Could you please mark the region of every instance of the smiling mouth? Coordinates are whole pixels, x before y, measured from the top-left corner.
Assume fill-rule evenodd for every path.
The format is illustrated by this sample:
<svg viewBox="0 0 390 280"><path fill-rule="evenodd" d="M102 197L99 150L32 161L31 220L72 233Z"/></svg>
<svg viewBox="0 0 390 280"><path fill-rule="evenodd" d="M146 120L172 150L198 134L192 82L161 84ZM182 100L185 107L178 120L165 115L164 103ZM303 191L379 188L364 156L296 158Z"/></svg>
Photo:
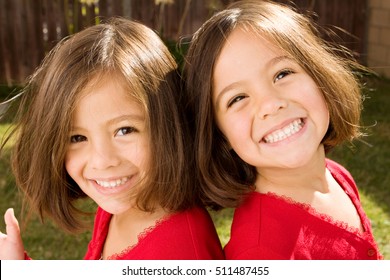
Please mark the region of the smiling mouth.
<svg viewBox="0 0 390 280"><path fill-rule="evenodd" d="M295 134L300 131L303 127L304 123L303 119L300 118L295 120L289 124L285 126L280 129L274 131L263 138L263 142L267 143L269 144L278 142L283 140Z"/></svg>
<svg viewBox="0 0 390 280"><path fill-rule="evenodd" d="M122 177L124 178L113 180L107 181L99 180L95 180L96 183L100 186L106 188L114 188L124 184L129 180L129 177Z"/></svg>

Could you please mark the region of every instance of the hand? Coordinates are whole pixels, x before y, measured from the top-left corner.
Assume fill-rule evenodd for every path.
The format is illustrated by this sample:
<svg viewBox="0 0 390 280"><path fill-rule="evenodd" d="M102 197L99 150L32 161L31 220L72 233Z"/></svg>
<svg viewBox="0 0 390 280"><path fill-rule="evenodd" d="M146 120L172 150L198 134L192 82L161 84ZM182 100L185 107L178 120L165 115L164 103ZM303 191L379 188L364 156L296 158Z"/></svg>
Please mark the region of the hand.
<svg viewBox="0 0 390 280"><path fill-rule="evenodd" d="M24 260L24 247L22 239L20 233L19 223L14 214L14 210L10 207L5 213L4 218L6 226L6 234L0 232L0 260Z"/></svg>

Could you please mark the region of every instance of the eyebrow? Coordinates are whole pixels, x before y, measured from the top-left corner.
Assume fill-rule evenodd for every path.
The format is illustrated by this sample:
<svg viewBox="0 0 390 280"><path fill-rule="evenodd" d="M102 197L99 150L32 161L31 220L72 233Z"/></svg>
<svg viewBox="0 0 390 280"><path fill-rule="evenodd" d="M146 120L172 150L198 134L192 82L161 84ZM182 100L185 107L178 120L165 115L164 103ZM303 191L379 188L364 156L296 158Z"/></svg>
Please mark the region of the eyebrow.
<svg viewBox="0 0 390 280"><path fill-rule="evenodd" d="M139 122L141 122L145 120L145 117L141 114L127 114L125 115L121 115L112 119L108 120L105 124L109 126L111 126L122 121L129 120L133 120ZM81 127L75 126L71 126L71 131L85 130Z"/></svg>
<svg viewBox="0 0 390 280"><path fill-rule="evenodd" d="M225 94L229 91L234 88L238 85L240 84L240 80L239 82L235 82L231 84L230 84L221 90L217 96L216 101L216 107L219 108L220 101ZM265 68L275 65L280 62L284 60L292 60L291 56L283 55L282 56L278 56L273 58L270 60L265 64Z"/></svg>
<svg viewBox="0 0 390 280"><path fill-rule="evenodd" d="M133 120L138 121L140 122L145 120L145 116L144 118L143 114L125 114L127 115L122 115L109 120L108 120L106 124L111 125L112 125L119 122L127 120Z"/></svg>

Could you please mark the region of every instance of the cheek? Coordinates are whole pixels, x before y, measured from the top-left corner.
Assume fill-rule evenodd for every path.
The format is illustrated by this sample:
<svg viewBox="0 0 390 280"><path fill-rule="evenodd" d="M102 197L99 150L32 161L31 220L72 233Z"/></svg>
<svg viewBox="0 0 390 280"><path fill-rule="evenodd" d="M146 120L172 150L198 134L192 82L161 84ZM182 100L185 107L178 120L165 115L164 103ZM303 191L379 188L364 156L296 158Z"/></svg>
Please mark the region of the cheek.
<svg viewBox="0 0 390 280"><path fill-rule="evenodd" d="M325 99L322 94L323 93L318 93L317 100L317 101L318 102L314 103L315 101L314 100L313 104L316 104L318 105L314 108L318 119L323 125L326 129L326 131L329 126L330 122L330 113Z"/></svg>
<svg viewBox="0 0 390 280"><path fill-rule="evenodd" d="M76 181L80 169L80 159L77 158L77 154L70 152L68 152L65 157L65 168L67 172L72 178L72 179Z"/></svg>
<svg viewBox="0 0 390 280"><path fill-rule="evenodd" d="M140 168L144 170L145 172L150 167L150 163L152 159L149 145L145 145L140 151L139 153L140 163Z"/></svg>
<svg viewBox="0 0 390 280"><path fill-rule="evenodd" d="M312 79L306 82L306 87L301 87L301 89L296 91L298 93L296 98L298 101L296 102L303 102L306 108L315 119L317 119L318 124L321 124L328 127L329 123L330 115L328 107L324 95L320 89L316 85ZM303 81L302 84L305 84Z"/></svg>
<svg viewBox="0 0 390 280"><path fill-rule="evenodd" d="M226 139L233 149L237 146L241 146L242 141L244 141L246 136L250 138L250 128L247 121L243 121L245 120L241 118L226 118L223 122L218 125L219 128Z"/></svg>
<svg viewBox="0 0 390 280"><path fill-rule="evenodd" d="M121 153L124 158L128 161L137 166L141 169L146 169L149 165L149 163L151 159L150 152L149 153L150 147L149 143L145 140L141 139L137 144L133 144L128 146L126 145L121 148Z"/></svg>
<svg viewBox="0 0 390 280"><path fill-rule="evenodd" d="M326 107L325 110L326 110L325 115L326 122L326 126L329 127L330 123L330 113L328 107Z"/></svg>

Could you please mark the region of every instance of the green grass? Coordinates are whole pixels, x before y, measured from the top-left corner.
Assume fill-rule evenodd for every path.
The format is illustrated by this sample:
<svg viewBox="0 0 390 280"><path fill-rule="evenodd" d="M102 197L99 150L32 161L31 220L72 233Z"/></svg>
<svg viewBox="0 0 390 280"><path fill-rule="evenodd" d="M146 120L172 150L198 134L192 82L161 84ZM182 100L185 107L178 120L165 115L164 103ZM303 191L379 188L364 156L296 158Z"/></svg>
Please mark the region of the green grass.
<svg viewBox="0 0 390 280"><path fill-rule="evenodd" d="M390 259L390 151L390 80L377 80L369 82L368 86L373 89L367 92L367 97L364 103L363 118L365 129L367 136L361 139L364 141L355 141L353 147L344 146L336 149L331 153L330 157L345 166L352 174L358 186L363 207L367 215L371 220L374 234L380 249L386 259Z"/></svg>
<svg viewBox="0 0 390 280"><path fill-rule="evenodd" d="M355 141L353 147L345 145L334 150L329 156L343 165L350 171L358 185L363 206L369 218L371 219L375 237L378 243L380 250L386 259L390 261L390 171L390 80L377 80L370 80L369 86L375 90L367 92L368 97L364 103L363 119L368 136L363 138L364 142ZM64 233L49 221L42 225L38 219L33 218L22 230L24 243L29 255L35 259L81 259L84 255L91 235L90 231L77 235L71 235ZM15 207L16 216L20 217L21 201L11 174L8 160L11 146L9 144L0 158L0 213L4 213L8 207ZM222 243L228 242L233 209L226 209L218 212L212 212L212 216ZM0 139L10 125L3 122L0 126ZM5 230L4 221L0 218L0 230ZM86 202L87 207L91 207L91 202Z"/></svg>
<svg viewBox="0 0 390 280"><path fill-rule="evenodd" d="M20 223L25 247L31 257L35 259L82 259L87 249L88 242L92 236L89 231L78 235L74 235L66 234L49 221L42 224L37 217L33 217L27 224L22 223L20 218L21 210L21 197L15 187L15 183L12 176L8 158L11 150L7 148L1 158L0 163L0 209L1 217L7 208L12 207L15 209L15 213ZM0 220L0 230L4 231L5 227L3 217ZM4 131L7 125L0 125L0 133ZM84 204L90 204L88 201Z"/></svg>

